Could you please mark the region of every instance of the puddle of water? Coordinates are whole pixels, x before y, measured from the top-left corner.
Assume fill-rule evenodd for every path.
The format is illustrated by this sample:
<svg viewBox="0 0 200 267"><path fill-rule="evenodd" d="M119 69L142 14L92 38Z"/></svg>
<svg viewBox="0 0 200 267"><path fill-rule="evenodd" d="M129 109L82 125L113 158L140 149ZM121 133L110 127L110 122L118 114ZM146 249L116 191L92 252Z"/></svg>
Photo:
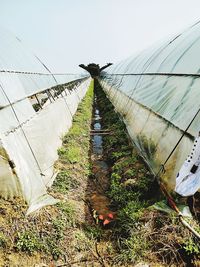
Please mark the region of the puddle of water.
<svg viewBox="0 0 200 267"><path fill-rule="evenodd" d="M95 134L93 137L92 142L93 140L93 156L99 156L103 154L103 150L102 143L103 142L102 137L101 135ZM93 126L93 129L96 130L101 130L101 117L99 115L99 111L97 107L95 106L97 105L96 98L94 104L95 102L94 109L95 107L94 116L94 122L95 122Z"/></svg>
<svg viewBox="0 0 200 267"><path fill-rule="evenodd" d="M93 138L93 153L96 155L102 155L103 151L102 146L102 137L98 135L95 134Z"/></svg>
<svg viewBox="0 0 200 267"><path fill-rule="evenodd" d="M92 130L96 131L98 131L93 133L92 138L92 153L91 157L92 163L92 169L93 175L94 187L92 191L90 202L92 207L96 214L102 218L102 223L106 221L108 223L109 223L113 220L115 216L114 212L111 211L109 207L110 205L110 199L106 197L105 193L109 186L108 165L104 159L103 158L103 136L97 132L102 129L101 120L102 120L100 112L98 108L96 95L94 101L94 116L93 120L94 122L92 126Z"/></svg>

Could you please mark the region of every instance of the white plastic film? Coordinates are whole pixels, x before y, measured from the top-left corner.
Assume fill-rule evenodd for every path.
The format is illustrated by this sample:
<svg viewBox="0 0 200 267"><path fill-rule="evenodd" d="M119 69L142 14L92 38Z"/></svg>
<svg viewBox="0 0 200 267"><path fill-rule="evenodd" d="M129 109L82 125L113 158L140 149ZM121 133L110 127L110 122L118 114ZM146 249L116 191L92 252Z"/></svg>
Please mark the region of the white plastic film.
<svg viewBox="0 0 200 267"><path fill-rule="evenodd" d="M64 97L60 97L54 102L50 103L37 113L29 120L11 132L1 135L2 146L6 151L9 158L15 165L13 170L17 175L13 181L13 176L8 173L7 179L10 181L7 190L5 185L4 190L7 194L1 196L12 197L20 191L30 206L28 212L28 213L33 211L44 205L53 204L56 202L52 197L47 195L47 186L49 186L53 183L54 171L53 164L58 157L57 152L58 147L61 146L63 134L67 132L71 125L72 121L72 116L75 113L79 103L85 94L90 82L90 78L84 82L80 84L80 86L73 90ZM16 191L17 185L20 185L20 190ZM0 174L0 180L4 179Z"/></svg>
<svg viewBox="0 0 200 267"><path fill-rule="evenodd" d="M176 184L176 176L180 169L180 180L184 178L183 163L192 146L193 141L199 130L200 120L200 103L198 100L200 96L200 65L198 57L198 52L200 48L200 21L194 25L178 35L173 37L134 56L115 64L102 73L99 80L103 88L118 112L121 114L127 126L130 136L154 174L160 176L169 188L173 190ZM188 179L188 187L190 187L190 194L194 193L199 187L198 175L189 174L191 180ZM180 188L181 182L178 190L183 193L184 185L184 194L188 194L185 175L185 183L181 190Z"/></svg>

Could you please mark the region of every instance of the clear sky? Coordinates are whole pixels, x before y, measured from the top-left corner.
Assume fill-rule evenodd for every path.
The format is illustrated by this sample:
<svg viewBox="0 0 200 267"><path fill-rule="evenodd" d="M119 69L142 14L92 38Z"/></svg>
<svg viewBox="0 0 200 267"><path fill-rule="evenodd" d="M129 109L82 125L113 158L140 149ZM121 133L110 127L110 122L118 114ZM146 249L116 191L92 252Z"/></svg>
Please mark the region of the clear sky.
<svg viewBox="0 0 200 267"><path fill-rule="evenodd" d="M78 64L95 62L101 65L110 62L115 62L125 58L147 47L153 43L169 35L183 30L198 20L200 20L200 0L91 0L0 0L0 25L10 30L21 39L26 46L30 49L54 72L79 72Z"/></svg>

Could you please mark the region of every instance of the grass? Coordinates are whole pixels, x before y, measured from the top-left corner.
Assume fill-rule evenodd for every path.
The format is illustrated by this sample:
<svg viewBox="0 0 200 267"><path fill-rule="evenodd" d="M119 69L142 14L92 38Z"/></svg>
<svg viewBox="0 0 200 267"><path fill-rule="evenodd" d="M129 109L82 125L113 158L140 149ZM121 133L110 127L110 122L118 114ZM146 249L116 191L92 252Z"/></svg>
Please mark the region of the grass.
<svg viewBox="0 0 200 267"><path fill-rule="evenodd" d="M20 232L17 233L16 244L16 249L19 249L17 250L22 251L31 254L35 251L39 251L42 249L43 245L43 244L38 235L35 231L27 230L26 231Z"/></svg>
<svg viewBox="0 0 200 267"><path fill-rule="evenodd" d="M70 175L69 171L65 170L61 170L57 175L56 180L54 182L54 189L55 187L57 191L64 194L67 194L71 188L72 189L78 188L79 184L79 181L70 177Z"/></svg>
<svg viewBox="0 0 200 267"><path fill-rule="evenodd" d="M8 239L3 233L0 233L0 248L6 248L7 247Z"/></svg>
<svg viewBox="0 0 200 267"><path fill-rule="evenodd" d="M63 215L64 220L64 224L67 226L72 226L73 228L76 224L76 209L75 205L69 202L69 201L67 202L61 202L57 204L57 206L61 211ZM62 217L61 218L62 220Z"/></svg>
<svg viewBox="0 0 200 267"><path fill-rule="evenodd" d="M93 226L95 225L91 225L87 224L89 225L86 224L84 228L86 236L90 239L99 241L103 234L103 231L101 227L97 225Z"/></svg>
<svg viewBox="0 0 200 267"><path fill-rule="evenodd" d="M62 160L64 160L69 163L76 163L81 161L81 150L80 148L76 146L76 142L70 142L68 147L63 147L58 150L58 154Z"/></svg>
<svg viewBox="0 0 200 267"><path fill-rule="evenodd" d="M69 190L78 188L80 185L80 180L82 179L77 179L77 171L73 171L79 169L79 177L81 174L81 172L87 176L90 172L90 162L88 154L90 147L90 135L89 135L91 120L92 112L93 90L93 84L91 84L90 88L84 100L79 106L75 116L74 117L72 126L67 134L63 138L63 143L62 147L58 150L59 158L58 162L56 163L56 167L59 171L53 186L56 190L62 193L67 193Z"/></svg>

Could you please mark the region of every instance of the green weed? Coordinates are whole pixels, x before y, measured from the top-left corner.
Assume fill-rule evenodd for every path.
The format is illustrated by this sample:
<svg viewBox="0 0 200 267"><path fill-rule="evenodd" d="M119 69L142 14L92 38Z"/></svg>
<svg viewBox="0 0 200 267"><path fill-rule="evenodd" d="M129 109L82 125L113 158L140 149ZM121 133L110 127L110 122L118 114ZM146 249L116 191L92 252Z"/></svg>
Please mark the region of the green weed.
<svg viewBox="0 0 200 267"><path fill-rule="evenodd" d="M57 206L64 216L65 220L65 225L69 227L73 226L73 228L76 224L76 209L74 205L72 203L68 202L59 202L57 205Z"/></svg>
<svg viewBox="0 0 200 267"><path fill-rule="evenodd" d="M66 147L68 148L63 147L58 150L58 154L60 157L60 158L65 160L70 163L76 163L81 161L81 148L76 145L78 144L72 142L69 146Z"/></svg>
<svg viewBox="0 0 200 267"><path fill-rule="evenodd" d="M69 171L65 170L61 170L56 177L55 182L54 180L53 186L58 192L66 194L70 189L73 189L78 187L79 183L78 181L69 175Z"/></svg>
<svg viewBox="0 0 200 267"><path fill-rule="evenodd" d="M37 233L33 231L25 231L21 233L17 232L16 247L17 249L31 254L35 251L40 251L42 249L43 245Z"/></svg>
<svg viewBox="0 0 200 267"><path fill-rule="evenodd" d="M85 233L88 238L91 239L100 240L101 237L103 232L102 230L103 229L98 226L99 225L93 226L89 225L85 225L84 228Z"/></svg>
<svg viewBox="0 0 200 267"><path fill-rule="evenodd" d="M191 238L187 240L184 243L183 247L188 255L192 255L197 254L195 255L200 255L200 245L198 241L199 240L195 240Z"/></svg>
<svg viewBox="0 0 200 267"><path fill-rule="evenodd" d="M7 246L8 242L8 238L2 233L0 233L0 248L5 248Z"/></svg>
<svg viewBox="0 0 200 267"><path fill-rule="evenodd" d="M144 201L140 201L136 199L135 199L132 201L128 202L126 206L122 209L119 211L118 215L117 220L120 230L123 233L127 233L131 230L130 229L137 227L146 207L148 207L148 203Z"/></svg>
<svg viewBox="0 0 200 267"><path fill-rule="evenodd" d="M140 235L133 233L129 238L124 240L121 245L121 250L120 254L117 258L117 259L122 261L123 262L128 262L135 263L140 260L144 260L144 259L148 252L149 246L150 246L147 240L143 239Z"/></svg>
<svg viewBox="0 0 200 267"><path fill-rule="evenodd" d="M63 238L64 234L64 230L66 227L65 220L62 218L57 218L52 221L52 226L54 233L53 233L57 241L58 240L59 240Z"/></svg>
<svg viewBox="0 0 200 267"><path fill-rule="evenodd" d="M46 240L46 252L52 255L54 259L54 260L58 260L58 259L63 253L63 249L62 251L61 247L57 241L58 240L54 240L52 237L48 237Z"/></svg>

